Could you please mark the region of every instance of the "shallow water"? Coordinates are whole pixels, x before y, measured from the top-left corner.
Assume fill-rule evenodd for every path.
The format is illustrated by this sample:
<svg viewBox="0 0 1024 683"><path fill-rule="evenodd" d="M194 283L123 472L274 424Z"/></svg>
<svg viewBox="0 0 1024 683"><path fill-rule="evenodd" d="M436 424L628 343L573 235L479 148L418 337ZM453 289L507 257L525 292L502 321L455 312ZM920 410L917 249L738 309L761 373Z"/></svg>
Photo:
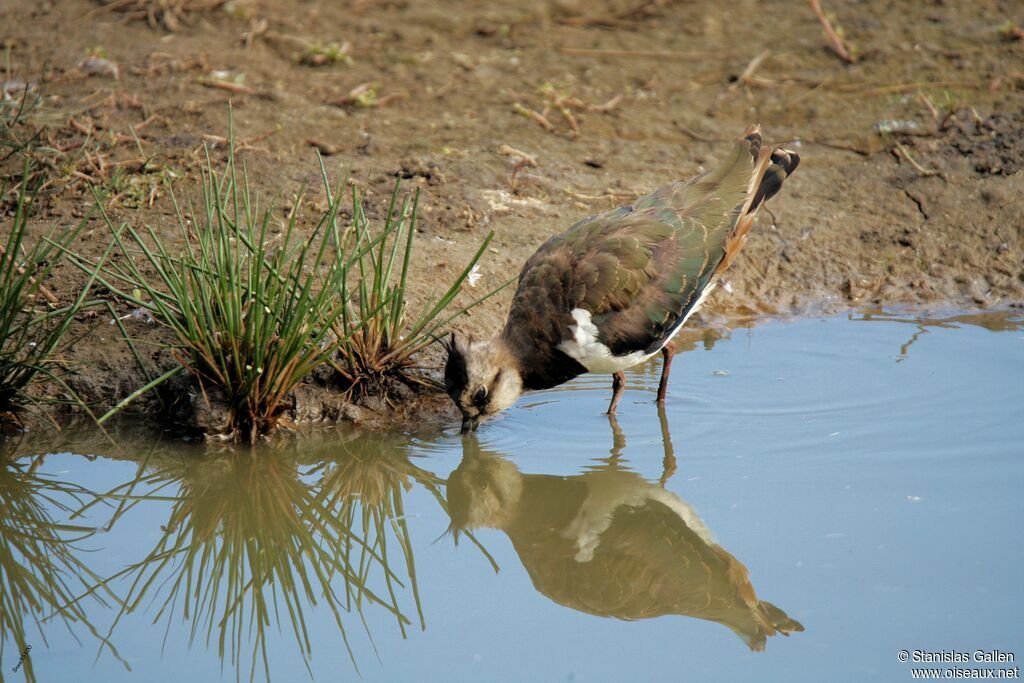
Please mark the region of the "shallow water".
<svg viewBox="0 0 1024 683"><path fill-rule="evenodd" d="M582 378L560 389L526 396L505 416L463 440L454 424L413 435L370 435L328 429L249 456L126 432L117 433L121 453L89 429L53 436L31 434L8 447L16 458L0 474L2 675L11 678L24 643L33 646L23 665L41 681L285 679L335 680L397 681L564 680L908 680L911 665L897 661L899 650L1020 651L1024 553L1018 530L1024 518L1024 333L1019 315L988 314L923 320L883 315L765 324L677 358L665 411L654 406L658 364L631 373L616 422L602 415L610 394L607 377Z"/></svg>

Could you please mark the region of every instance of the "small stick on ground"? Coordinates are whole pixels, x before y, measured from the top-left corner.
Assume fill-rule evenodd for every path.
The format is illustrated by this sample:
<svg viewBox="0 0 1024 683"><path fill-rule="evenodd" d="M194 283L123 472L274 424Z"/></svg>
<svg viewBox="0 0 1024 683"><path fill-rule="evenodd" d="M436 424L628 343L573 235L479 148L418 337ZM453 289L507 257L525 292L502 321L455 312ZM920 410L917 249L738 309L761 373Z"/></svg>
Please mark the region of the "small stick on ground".
<svg viewBox="0 0 1024 683"><path fill-rule="evenodd" d="M498 153L507 156L513 156L525 161L531 166L536 167L537 163L536 157L528 153L512 147L506 144L501 144L498 149Z"/></svg>
<svg viewBox="0 0 1024 683"><path fill-rule="evenodd" d="M38 284L38 290L49 303L56 306L60 303L54 294L42 284ZM20 275L25 275L26 271L24 267L18 265L17 270ZM0 243L0 256L6 256L6 251L4 246ZM29 282L34 285L36 285L36 280L33 276L29 276Z"/></svg>
<svg viewBox="0 0 1024 683"><path fill-rule="evenodd" d="M134 130L137 132L148 126L154 122L160 120L162 117L157 114L152 114L142 122L134 126Z"/></svg>
<svg viewBox="0 0 1024 683"><path fill-rule="evenodd" d="M328 156L337 154L343 151L343 147L340 145L330 143L315 139L308 139L306 143L315 148L324 156Z"/></svg>
<svg viewBox="0 0 1024 683"><path fill-rule="evenodd" d="M939 117L939 113L929 97L923 93L919 93L917 99L924 104L924 105L928 110L937 127L938 127Z"/></svg>
<svg viewBox="0 0 1024 683"><path fill-rule="evenodd" d="M239 140L235 146L235 151L238 152L247 150L260 151L267 151L253 146L257 143L263 141L276 134L276 129L250 138ZM215 146L219 145L224 146L229 146L229 141L226 137L209 134L204 134L200 137L206 142L210 143Z"/></svg>
<svg viewBox="0 0 1024 683"><path fill-rule="evenodd" d="M657 0L645 0L634 6L610 15L590 17L570 17L562 19L559 23L570 26L585 27L607 27L612 28L634 22L653 15L652 9L658 4Z"/></svg>
<svg viewBox="0 0 1024 683"><path fill-rule="evenodd" d="M246 95L253 95L257 94L257 90L239 83L209 78L201 78L197 80L203 86L225 90L232 93Z"/></svg>
<svg viewBox="0 0 1024 683"><path fill-rule="evenodd" d="M251 19L249 29L241 34L241 42L246 50L251 48L256 38L260 37L268 32L269 24L266 18L261 18L257 19Z"/></svg>
<svg viewBox="0 0 1024 683"><path fill-rule="evenodd" d="M624 93L620 93L601 105L587 104L583 104L587 111L606 113L613 110L620 104L624 97Z"/></svg>
<svg viewBox="0 0 1024 683"><path fill-rule="evenodd" d="M730 90L735 90L741 84L750 84L753 75L763 62L770 54L770 50L766 49L752 59L736 81L730 86Z"/></svg>
<svg viewBox="0 0 1024 683"><path fill-rule="evenodd" d="M955 109L950 106L944 115L941 114L932 102L931 98L923 93L919 93L917 98L928 110L933 122L934 132L937 134L945 129L949 121L955 114Z"/></svg>
<svg viewBox="0 0 1024 683"><path fill-rule="evenodd" d="M899 141L895 141L895 152L912 166L921 176L928 177L937 176L945 180L945 176L941 171L934 169L927 169L922 166L911 156L909 152Z"/></svg>
<svg viewBox="0 0 1024 683"><path fill-rule="evenodd" d="M981 89L987 86L987 83L972 81L922 81L918 82L902 83L874 87L870 87L868 83L838 83L829 88L839 93L869 96L885 95L916 90L924 88L948 88Z"/></svg>
<svg viewBox="0 0 1024 683"><path fill-rule="evenodd" d="M90 119L88 125L80 122L72 116L68 120L68 125L75 130L87 136L91 135L94 131L94 127Z"/></svg>
<svg viewBox="0 0 1024 683"><path fill-rule="evenodd" d="M376 102L376 107L383 107L394 101L405 99L409 96L407 92L397 92L379 97Z"/></svg>
<svg viewBox="0 0 1024 683"><path fill-rule="evenodd" d="M582 103L577 100L559 94L552 88L547 88L542 91L544 95L560 113L570 127L573 137L578 136L580 132L578 123L575 117L569 108L574 105L582 107Z"/></svg>
<svg viewBox="0 0 1024 683"><path fill-rule="evenodd" d="M868 157L872 155L872 151L861 147L828 141L806 138L802 138L800 142L807 144L812 144L822 146L828 148L855 153L861 156Z"/></svg>
<svg viewBox="0 0 1024 683"><path fill-rule="evenodd" d="M595 57L626 57L651 58L710 59L723 59L732 55L725 53L716 53L694 52L635 50L601 49L560 47L558 51L563 54L572 56Z"/></svg>
<svg viewBox="0 0 1024 683"><path fill-rule="evenodd" d="M517 189L516 180L518 174L524 167L537 167L538 164L534 156L503 143L498 149L498 153L503 155L516 157L520 160L515 164L510 177L510 189L514 195Z"/></svg>
<svg viewBox="0 0 1024 683"><path fill-rule="evenodd" d="M692 139L700 142L713 143L725 142L725 139L712 137L698 133L689 128L674 119L672 122L675 128Z"/></svg>
<svg viewBox="0 0 1024 683"><path fill-rule="evenodd" d="M822 25L831 48L839 58L848 63L854 63L855 59L840 36L835 31L831 23L822 10L819 0L809 0L812 9Z"/></svg>
<svg viewBox="0 0 1024 683"><path fill-rule="evenodd" d="M544 116L540 113L526 107L517 101L516 103L513 103L513 110L517 113L533 120L544 128L550 132L554 132L556 127Z"/></svg>

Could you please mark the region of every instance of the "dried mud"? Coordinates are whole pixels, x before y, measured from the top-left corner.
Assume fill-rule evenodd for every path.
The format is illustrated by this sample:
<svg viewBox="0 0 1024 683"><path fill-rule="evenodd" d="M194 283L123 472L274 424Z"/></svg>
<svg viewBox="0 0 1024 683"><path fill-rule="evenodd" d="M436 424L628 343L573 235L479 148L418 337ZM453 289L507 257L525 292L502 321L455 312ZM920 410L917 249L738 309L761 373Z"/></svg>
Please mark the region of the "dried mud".
<svg viewBox="0 0 1024 683"><path fill-rule="evenodd" d="M325 203L314 148L321 151L335 176L345 173L367 193L371 218L380 215L396 177L421 190L421 213L411 306L458 272L489 231L496 232L473 295L506 281L541 242L583 216L623 204L655 187L710 167L747 123L760 121L769 140L797 148L804 162L759 220L744 252L686 337L693 343L709 342L733 325L766 315L814 315L867 306L1005 308L1024 304L1024 58L1024 43L1000 38L1003 22L1024 20L1019 2L829 0L825 3L858 55L854 65L836 59L807 3L773 0L764 2L574 1L516 3L274 0L102 4L88 0L11 0L0 6L0 41L8 51L9 69L2 77L10 98L27 82L42 99L12 130L21 139L36 135L44 165L33 182L44 187L32 221L38 234L89 215L94 183L115 220L149 225L172 240L175 227L164 179L177 177L179 195L196 191L205 141L223 162L229 100L252 187L276 199L282 219L299 192L306 192L305 220ZM72 386L99 406L114 404L145 380L105 314L93 314L76 328ZM293 408L293 419L390 419L392 408L379 402L353 409L306 387ZM507 290L459 321L457 327L482 336L500 325L511 292ZM62 264L48 285L62 300L71 298L84 277ZM110 237L103 223L91 218L79 250L95 257ZM125 321L142 343L161 341L163 332L142 320ZM156 351L147 359L155 370L171 361ZM21 168L15 156L0 167L6 176ZM138 405L143 412L159 410L155 397ZM90 53L106 60L106 65L83 60Z"/></svg>

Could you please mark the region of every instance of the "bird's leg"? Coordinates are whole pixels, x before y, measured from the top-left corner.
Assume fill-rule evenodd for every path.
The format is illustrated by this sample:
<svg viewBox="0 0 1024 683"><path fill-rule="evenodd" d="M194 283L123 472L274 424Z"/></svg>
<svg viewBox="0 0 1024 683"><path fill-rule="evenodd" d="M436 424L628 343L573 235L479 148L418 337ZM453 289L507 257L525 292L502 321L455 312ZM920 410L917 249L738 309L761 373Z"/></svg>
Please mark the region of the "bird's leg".
<svg viewBox="0 0 1024 683"><path fill-rule="evenodd" d="M663 404L665 400L667 389L669 375L673 356L676 350L675 344L670 340L662 349L663 361L663 367L657 395L657 403Z"/></svg>
<svg viewBox="0 0 1024 683"><path fill-rule="evenodd" d="M609 415L615 414L617 406L624 388L625 382L625 377L624 372L621 371L613 373L613 385L612 383L613 394L607 413Z"/></svg>
<svg viewBox="0 0 1024 683"><path fill-rule="evenodd" d="M622 451L626 444L625 436L618 423L614 413L608 413L607 417L612 430L613 440L613 444L610 452L609 463L618 463L622 456Z"/></svg>
<svg viewBox="0 0 1024 683"><path fill-rule="evenodd" d="M657 407L663 442L663 472L659 482L660 486L664 488L667 482L676 471L677 467L676 459L671 439L667 417L664 409L664 405L659 403Z"/></svg>

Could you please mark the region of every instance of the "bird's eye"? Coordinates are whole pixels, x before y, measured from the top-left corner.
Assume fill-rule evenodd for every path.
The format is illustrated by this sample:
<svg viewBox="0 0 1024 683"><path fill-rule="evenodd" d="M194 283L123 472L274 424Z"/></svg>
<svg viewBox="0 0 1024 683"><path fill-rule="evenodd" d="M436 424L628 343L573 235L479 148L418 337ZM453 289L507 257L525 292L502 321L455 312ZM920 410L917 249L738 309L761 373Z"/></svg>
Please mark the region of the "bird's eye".
<svg viewBox="0 0 1024 683"><path fill-rule="evenodd" d="M481 408L486 401L488 393L486 387L480 387L475 393L473 397L473 403Z"/></svg>

